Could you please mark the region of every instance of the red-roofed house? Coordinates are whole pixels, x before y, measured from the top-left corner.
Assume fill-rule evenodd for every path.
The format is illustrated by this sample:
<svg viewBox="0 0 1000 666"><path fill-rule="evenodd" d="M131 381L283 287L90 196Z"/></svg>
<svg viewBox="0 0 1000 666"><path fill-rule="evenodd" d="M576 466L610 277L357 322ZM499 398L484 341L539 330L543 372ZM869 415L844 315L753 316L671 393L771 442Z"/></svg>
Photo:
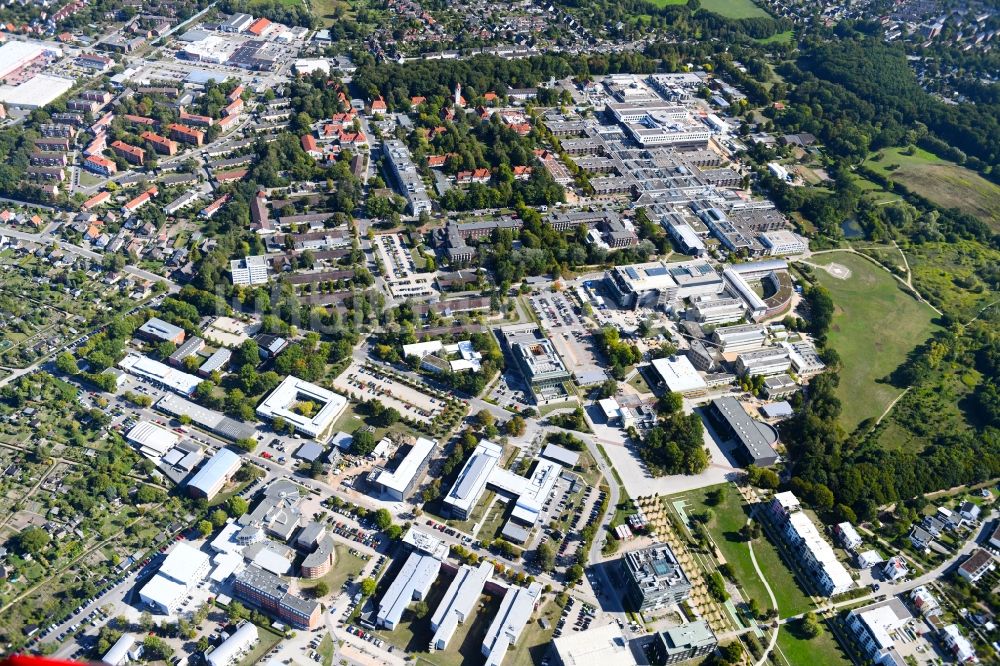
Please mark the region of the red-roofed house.
<svg viewBox="0 0 1000 666"><path fill-rule="evenodd" d="M427 98L423 96L412 96L411 99L411 108L416 108L425 103Z"/></svg>
<svg viewBox="0 0 1000 666"><path fill-rule="evenodd" d="M447 159L447 155L431 155L427 157L427 159L429 168L441 168L445 166Z"/></svg>
<svg viewBox="0 0 1000 666"><path fill-rule="evenodd" d="M114 153L132 164L138 165L142 165L144 161L145 150L139 148L125 143L119 140L112 143L111 147Z"/></svg>
<svg viewBox="0 0 1000 666"><path fill-rule="evenodd" d="M151 186L150 188L125 204L122 209L123 214L133 213L147 203L158 194L158 188L155 186Z"/></svg>
<svg viewBox="0 0 1000 666"><path fill-rule="evenodd" d="M387 112L387 106L382 96L380 96L371 102L371 113L376 114L383 114Z"/></svg>
<svg viewBox="0 0 1000 666"><path fill-rule="evenodd" d="M227 116L237 115L242 112L244 105L242 98L237 98L228 105L223 109L223 113Z"/></svg>
<svg viewBox="0 0 1000 666"><path fill-rule="evenodd" d="M491 175L489 169L483 168L472 171L463 171L458 173L456 177L456 182L460 184L479 183L484 184L489 182Z"/></svg>
<svg viewBox="0 0 1000 666"><path fill-rule="evenodd" d="M515 180L528 180L533 172L532 166L521 166L514 166L512 170L513 174Z"/></svg>
<svg viewBox="0 0 1000 666"><path fill-rule="evenodd" d="M215 122L211 117L197 114L191 114L181 110L179 114L179 119L183 122L187 124L199 126L210 126Z"/></svg>
<svg viewBox="0 0 1000 666"><path fill-rule="evenodd" d="M83 210L90 210L103 204L110 198L111 194L109 191L102 191L84 202L82 206Z"/></svg>
<svg viewBox="0 0 1000 666"><path fill-rule="evenodd" d="M228 101L232 102L241 97L241 96L245 89L243 85L238 85L227 97Z"/></svg>
<svg viewBox="0 0 1000 666"><path fill-rule="evenodd" d="M245 169L239 169L223 172L217 172L213 174L216 181L220 183L235 180L240 180L246 176L249 170L244 168Z"/></svg>
<svg viewBox="0 0 1000 666"><path fill-rule="evenodd" d="M307 134L301 137L301 144L304 151L316 160L322 158L322 152L318 147L316 140L312 135Z"/></svg>
<svg viewBox="0 0 1000 666"><path fill-rule="evenodd" d="M161 136L150 131L145 131L139 136L145 141L150 142L158 153L174 156L177 150L177 143L174 141Z"/></svg>
<svg viewBox="0 0 1000 666"><path fill-rule="evenodd" d="M107 176L114 175L117 171L117 167L114 162L100 155L95 154L88 156L83 165L85 169Z"/></svg>
<svg viewBox="0 0 1000 666"><path fill-rule="evenodd" d="M261 17L254 21L247 30L250 33L256 36L261 36L270 31L272 24L271 20Z"/></svg>
<svg viewBox="0 0 1000 666"><path fill-rule="evenodd" d="M182 142L201 146L204 139L204 134L202 131L193 129L180 124L174 123L168 127L171 138Z"/></svg>

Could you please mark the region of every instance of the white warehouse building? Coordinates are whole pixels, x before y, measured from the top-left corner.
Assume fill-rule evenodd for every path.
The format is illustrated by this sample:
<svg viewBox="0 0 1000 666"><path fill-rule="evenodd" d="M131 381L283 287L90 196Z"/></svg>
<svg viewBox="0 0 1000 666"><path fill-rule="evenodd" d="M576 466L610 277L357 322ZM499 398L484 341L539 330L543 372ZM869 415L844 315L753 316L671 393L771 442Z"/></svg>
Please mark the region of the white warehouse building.
<svg viewBox="0 0 1000 666"><path fill-rule="evenodd" d="M156 575L140 590L140 598L145 604L161 613L169 615L174 613L191 589L204 579L208 574L211 566L209 556L185 542L179 542L167 556Z"/></svg>

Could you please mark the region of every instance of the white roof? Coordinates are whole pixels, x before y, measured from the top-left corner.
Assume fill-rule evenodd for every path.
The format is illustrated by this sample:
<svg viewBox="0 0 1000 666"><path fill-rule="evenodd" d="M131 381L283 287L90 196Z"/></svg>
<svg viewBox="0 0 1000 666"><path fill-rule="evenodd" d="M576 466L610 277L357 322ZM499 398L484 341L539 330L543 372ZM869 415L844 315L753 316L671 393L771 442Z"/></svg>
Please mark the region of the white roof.
<svg viewBox="0 0 1000 666"><path fill-rule="evenodd" d="M843 539L849 542L856 542L861 540L861 538L854 527L850 522L842 522L837 526L841 533Z"/></svg>
<svg viewBox="0 0 1000 666"><path fill-rule="evenodd" d="M127 439L141 448L149 449L161 457L180 441L180 437L176 434L151 422L141 421L132 428L126 435Z"/></svg>
<svg viewBox="0 0 1000 666"><path fill-rule="evenodd" d="M206 659L209 666L228 666L239 655L258 641L258 632L256 626L250 622L245 622L228 638L221 644L209 653Z"/></svg>
<svg viewBox="0 0 1000 666"><path fill-rule="evenodd" d="M75 83L72 79L46 74L38 74L30 79L16 86L0 85L0 102L13 106L29 108L39 108L48 104L71 89Z"/></svg>
<svg viewBox="0 0 1000 666"><path fill-rule="evenodd" d="M552 640L563 666L635 666L636 662L618 624L611 623L597 628L575 633L568 632L562 636Z"/></svg>
<svg viewBox="0 0 1000 666"><path fill-rule="evenodd" d="M118 666L128 660L128 654L135 642L135 636L129 633L124 633L108 651L102 658L102 663L112 666Z"/></svg>
<svg viewBox="0 0 1000 666"><path fill-rule="evenodd" d="M376 478L377 483L385 488L402 493L408 487L426 459L434 449L437 442L420 437L414 444L403 460L399 464L393 472L383 471Z"/></svg>
<svg viewBox="0 0 1000 666"><path fill-rule="evenodd" d="M325 59L297 59L294 64L296 71L301 74L309 74L315 71L321 71L328 74L330 69L329 61Z"/></svg>
<svg viewBox="0 0 1000 666"><path fill-rule="evenodd" d="M831 546L822 536L815 525L805 512L794 512L789 517L789 521L793 529L803 541L805 547L811 554L813 558L822 568L832 583L835 589L852 587L854 583L853 579L843 565L837 558Z"/></svg>
<svg viewBox="0 0 1000 666"><path fill-rule="evenodd" d="M676 357L655 359L652 362L653 367L662 377L670 391L681 394L707 388L707 384L705 380L686 356L674 356Z"/></svg>
<svg viewBox="0 0 1000 666"><path fill-rule="evenodd" d="M482 440L477 446L461 470L452 487L443 501L446 505L468 513L481 497L492 472L497 465L502 454L502 447L487 440Z"/></svg>
<svg viewBox="0 0 1000 666"><path fill-rule="evenodd" d="M176 392L183 395L191 395L202 380L199 377L182 372L148 357L137 354L129 354L118 363L119 368L137 376L159 383Z"/></svg>
<svg viewBox="0 0 1000 666"><path fill-rule="evenodd" d="M543 587L537 582L533 582L526 588L514 586L509 587L503 598L500 608L489 628L483 642L482 652L487 657L485 666L500 666L510 646L515 644L533 612Z"/></svg>
<svg viewBox="0 0 1000 666"><path fill-rule="evenodd" d="M610 398L605 398L598 401L599 406L608 420L612 420L618 418L620 414L620 406L614 398L608 397Z"/></svg>
<svg viewBox="0 0 1000 666"><path fill-rule="evenodd" d="M486 582L490 580L494 566L488 562L481 562L478 568L462 564L431 619L431 628L436 630L431 642L435 649L441 650L446 648L458 625L467 621L476 607Z"/></svg>
<svg viewBox="0 0 1000 666"><path fill-rule="evenodd" d="M441 561L429 555L414 551L410 555L380 601L377 617L380 624L384 626L394 626L398 624L406 607L414 600L414 594L418 592L421 597L425 596L431 585L439 573Z"/></svg>
<svg viewBox="0 0 1000 666"><path fill-rule="evenodd" d="M182 541L177 543L173 550L169 553L160 568L158 574L165 576L183 584L188 585L198 582L204 574L206 566L209 562L209 556L196 548Z"/></svg>
<svg viewBox="0 0 1000 666"><path fill-rule="evenodd" d="M157 573L140 591L140 597L143 601L164 609L173 609L187 593L189 587Z"/></svg>
<svg viewBox="0 0 1000 666"><path fill-rule="evenodd" d="M313 437L319 437L347 407L347 399L332 391L290 375L264 399L256 409L257 415L268 419L281 418L295 426L296 430ZM311 418L297 413L293 409L299 401L311 401L322 405Z"/></svg>
<svg viewBox="0 0 1000 666"><path fill-rule="evenodd" d="M779 492L774 495L774 500L778 502L783 508L790 511L797 509L800 505L799 501L792 491L784 491L783 492Z"/></svg>
<svg viewBox="0 0 1000 666"><path fill-rule="evenodd" d="M894 599L893 602L885 603L856 611L857 616L869 629L880 650L888 650L893 648L894 640L890 634L905 624L911 617L902 604Z"/></svg>
<svg viewBox="0 0 1000 666"><path fill-rule="evenodd" d="M21 67L43 54L46 49L38 43L22 41L10 40L0 46L0 78L5 77L17 68ZM58 46L51 50L60 51Z"/></svg>
<svg viewBox="0 0 1000 666"><path fill-rule="evenodd" d="M187 485L200 490L209 496L216 492L221 481L235 472L241 464L241 459L237 454L227 449L221 449L206 462Z"/></svg>
<svg viewBox="0 0 1000 666"><path fill-rule="evenodd" d="M429 341L403 345L402 349L404 358L411 355L421 358L427 355L441 350L444 346L443 342L439 340L433 340Z"/></svg>

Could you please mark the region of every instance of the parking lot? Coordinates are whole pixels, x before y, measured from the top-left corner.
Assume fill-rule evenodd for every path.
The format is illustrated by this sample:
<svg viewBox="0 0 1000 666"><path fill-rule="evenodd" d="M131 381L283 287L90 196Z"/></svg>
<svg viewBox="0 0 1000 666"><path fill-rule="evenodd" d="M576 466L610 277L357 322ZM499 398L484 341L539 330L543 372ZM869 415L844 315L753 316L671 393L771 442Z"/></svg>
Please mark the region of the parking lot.
<svg viewBox="0 0 1000 666"><path fill-rule="evenodd" d="M542 294L530 297L531 306L567 368L573 373L576 380L583 385L589 385L601 383L607 378L607 374L596 358L591 328L579 311L579 307L568 295L561 293Z"/></svg>
<svg viewBox="0 0 1000 666"><path fill-rule="evenodd" d="M394 407L403 417L419 420L433 419L445 408L444 398L435 398L395 379L383 372L369 366L353 363L334 382L334 386L358 400L378 400L387 407Z"/></svg>

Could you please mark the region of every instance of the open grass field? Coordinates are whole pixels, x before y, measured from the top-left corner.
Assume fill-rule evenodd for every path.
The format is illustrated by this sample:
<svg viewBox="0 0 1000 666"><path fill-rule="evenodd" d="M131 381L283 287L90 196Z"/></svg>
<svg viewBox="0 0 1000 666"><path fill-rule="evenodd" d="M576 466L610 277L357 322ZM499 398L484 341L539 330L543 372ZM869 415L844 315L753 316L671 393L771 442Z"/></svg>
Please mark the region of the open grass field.
<svg viewBox="0 0 1000 666"><path fill-rule="evenodd" d="M685 500L687 514L711 510L713 516L708 525L708 530L727 563L732 567L735 576L747 599L756 599L763 609L771 606L770 599L766 589L751 561L749 548L739 532L746 523L748 517L745 505L736 489L728 483L667 498L668 507L672 509L673 501ZM782 617L799 614L812 608L812 603L795 581L793 574L782 561L774 546L764 535L753 541L754 555L774 594ZM717 488L725 489L722 500L718 505L711 506L706 503L706 494Z"/></svg>
<svg viewBox="0 0 1000 666"><path fill-rule="evenodd" d="M1000 231L1000 186L985 179L971 170L941 159L926 151L919 149L912 155L906 155L900 147L881 151L882 159L868 158L867 165L906 187L911 191L925 197L943 208L956 208L983 220L996 231Z"/></svg>
<svg viewBox="0 0 1000 666"><path fill-rule="evenodd" d="M810 666L848 666L852 663L848 658L829 629L824 626L823 632L811 640L797 635L794 629L783 625L778 636L776 651L779 657L779 664L783 663L789 666L795 666L799 664L810 664Z"/></svg>
<svg viewBox="0 0 1000 666"><path fill-rule="evenodd" d="M756 40L757 42L762 44L777 43L790 43L793 39L794 35L793 31L789 30L779 33L778 33L766 38Z"/></svg>
<svg viewBox="0 0 1000 666"><path fill-rule="evenodd" d="M309 581L302 579L302 589L310 589L320 582L325 582L330 590L336 595L345 581L349 578L357 577L363 569L365 561L359 557L350 553L350 548L344 545L339 544L335 545L335 563L329 572L323 577Z"/></svg>
<svg viewBox="0 0 1000 666"><path fill-rule="evenodd" d="M814 270L819 283L830 291L836 309L829 335L829 342L841 357L842 369L837 393L843 405L841 420L846 430L852 430L863 420L879 416L901 390L877 381L887 376L901 364L912 349L927 339L938 328L930 322L935 315L931 309L903 291L892 276L866 259L847 252L834 252L813 257L812 262L821 265L836 263L849 268L852 274L846 280L835 278L824 270Z"/></svg>
<svg viewBox="0 0 1000 666"><path fill-rule="evenodd" d="M728 18L737 19L764 17L768 16L767 12L750 0L701 0L701 5L702 9L721 15Z"/></svg>

